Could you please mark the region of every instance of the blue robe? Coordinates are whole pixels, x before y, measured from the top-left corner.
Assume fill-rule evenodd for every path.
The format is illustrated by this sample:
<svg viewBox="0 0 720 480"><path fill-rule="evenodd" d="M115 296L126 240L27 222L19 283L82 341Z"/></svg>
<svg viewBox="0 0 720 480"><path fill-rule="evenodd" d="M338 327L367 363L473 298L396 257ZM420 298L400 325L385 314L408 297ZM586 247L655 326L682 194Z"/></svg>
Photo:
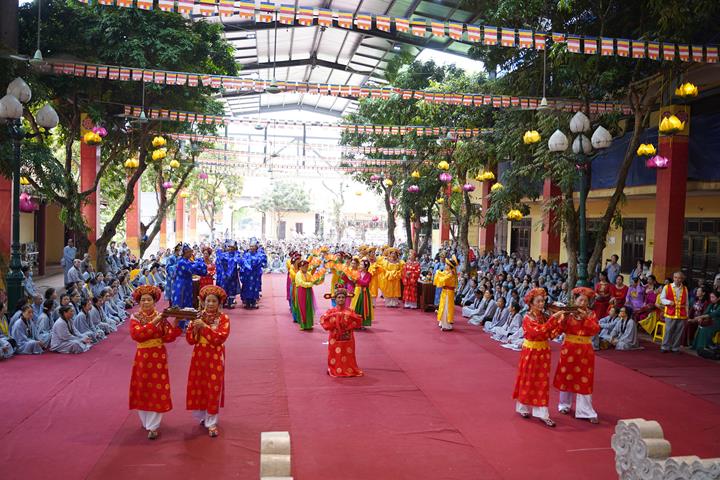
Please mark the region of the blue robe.
<svg viewBox="0 0 720 480"><path fill-rule="evenodd" d="M244 253L242 265L242 283L241 296L242 302L248 305L254 305L259 298L262 287L262 278L263 268L267 266L267 258L263 251L259 250L254 253L248 251Z"/></svg>
<svg viewBox="0 0 720 480"><path fill-rule="evenodd" d="M224 283L223 287L227 294L229 299L235 297L239 292L239 271L242 267L242 258L238 252L225 252L226 264L223 269L224 279Z"/></svg>
<svg viewBox="0 0 720 480"><path fill-rule="evenodd" d="M435 274L439 271L444 271L445 266L444 262L436 262L433 266L433 277L431 278L435 278ZM435 293L434 303L435 305L439 305L440 301L440 297L442 292L442 288L436 288Z"/></svg>
<svg viewBox="0 0 720 480"><path fill-rule="evenodd" d="M76 258L77 252L77 248L75 247L65 246L63 250L63 255L61 260L61 264L63 268L64 274L64 280L65 284L69 283L68 278L68 272L73 266L74 259Z"/></svg>
<svg viewBox="0 0 720 480"><path fill-rule="evenodd" d="M172 305L181 308L188 308L193 307L193 294L192 275L207 275L207 267L202 259L192 262L182 257L177 263L175 270L175 277L172 283Z"/></svg>
<svg viewBox="0 0 720 480"><path fill-rule="evenodd" d="M167 280L165 286L165 295L166 299L172 299L172 288L173 282L175 275L175 268L178 261L178 257L173 254L168 257L167 256L165 268L166 266Z"/></svg>

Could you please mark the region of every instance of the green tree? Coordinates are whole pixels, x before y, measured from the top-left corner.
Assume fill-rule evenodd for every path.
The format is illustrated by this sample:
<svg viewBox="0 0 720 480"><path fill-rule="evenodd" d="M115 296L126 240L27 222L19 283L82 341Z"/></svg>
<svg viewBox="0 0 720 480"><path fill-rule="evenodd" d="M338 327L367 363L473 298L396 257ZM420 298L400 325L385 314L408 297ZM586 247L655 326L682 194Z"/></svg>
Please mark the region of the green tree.
<svg viewBox="0 0 720 480"><path fill-rule="evenodd" d="M35 94L30 111L43 101L51 100L60 118L60 124L51 138L36 137L24 151L23 170L39 193L61 206L63 219L67 228L75 232L82 246L87 227L80 213L83 204L107 175L108 182L102 182L110 192L123 190L115 210L107 218L96 244L97 250L102 253L116 233L134 197L134 186L148 167L147 155L151 148L150 139L160 131L214 133L216 127L205 125L193 126L187 123L154 121L127 125L122 117L122 104L144 105L214 114L222 113L222 105L211 97L216 91L207 86L191 87L159 85L65 76L45 76L15 64L13 73L27 78ZM192 22L179 15L160 11L147 12L134 9L92 7L69 0L53 0L43 3L42 45L44 58L67 57L105 64L218 74L235 74L237 70L230 45L222 38L222 26L206 22ZM83 112L105 126L109 132L103 143L101 160L95 186L79 192L78 158L81 116ZM29 53L35 50L37 5L25 4L19 11L20 35L20 52ZM121 165L129 157L137 157L140 166L128 175ZM33 132L38 130L31 115L26 115L27 127ZM104 268L104 255L98 255L98 268Z"/></svg>
<svg viewBox="0 0 720 480"><path fill-rule="evenodd" d="M288 212L308 212L310 209L310 200L308 195L304 188L297 184L283 181L275 181L272 186L272 190L256 204L255 208L261 212L275 215L276 228L278 228L276 233L279 238L279 227L280 222Z"/></svg>
<svg viewBox="0 0 720 480"><path fill-rule="evenodd" d="M197 201L201 214L203 219L210 229L210 240L214 242L215 236L215 226L218 214L221 212L226 201L232 201L234 197L241 195L243 187L243 177L229 175L213 174L207 174L207 178L194 177L189 183L188 189L192 199Z"/></svg>

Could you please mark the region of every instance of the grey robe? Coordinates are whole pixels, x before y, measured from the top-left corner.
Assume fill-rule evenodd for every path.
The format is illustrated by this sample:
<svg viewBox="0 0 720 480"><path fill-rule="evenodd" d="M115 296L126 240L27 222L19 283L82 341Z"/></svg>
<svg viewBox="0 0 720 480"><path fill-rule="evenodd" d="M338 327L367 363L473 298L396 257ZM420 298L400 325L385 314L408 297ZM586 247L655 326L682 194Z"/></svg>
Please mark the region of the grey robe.
<svg viewBox="0 0 720 480"><path fill-rule="evenodd" d="M640 347L637 331L637 323L631 319L624 320L620 320L610 334L611 338L616 339L617 343L615 347L618 350L630 350L639 349Z"/></svg>
<svg viewBox="0 0 720 480"><path fill-rule="evenodd" d="M47 313L42 313L38 318L33 320L32 329L33 336L34 338L43 342L47 345L49 344L51 338L52 326L52 322L49 317Z"/></svg>
<svg viewBox="0 0 720 480"><path fill-rule="evenodd" d="M43 349L38 340L31 337L31 330L22 319L19 321L15 322L10 331L10 336L16 341L18 346L17 351L18 354L43 354Z"/></svg>
<svg viewBox="0 0 720 480"><path fill-rule="evenodd" d="M496 311L491 322L487 322L484 327L484 330L489 333L493 334L503 326L506 324L510 317L510 309L506 307L502 309L496 308Z"/></svg>
<svg viewBox="0 0 720 480"><path fill-rule="evenodd" d="M91 347L82 340L83 339L73 334L69 327L68 323L63 319L59 319L53 326L51 342L50 347L51 351L58 353L82 353L88 350Z"/></svg>

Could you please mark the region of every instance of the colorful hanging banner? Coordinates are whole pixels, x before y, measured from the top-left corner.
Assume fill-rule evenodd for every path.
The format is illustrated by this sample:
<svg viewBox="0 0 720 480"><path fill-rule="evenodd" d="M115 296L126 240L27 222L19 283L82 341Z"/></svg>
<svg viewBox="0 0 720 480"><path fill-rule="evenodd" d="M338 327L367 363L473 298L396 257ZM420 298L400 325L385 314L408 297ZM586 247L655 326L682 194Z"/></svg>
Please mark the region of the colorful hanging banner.
<svg viewBox="0 0 720 480"><path fill-rule="evenodd" d="M596 55L598 48L598 39L594 37L585 37L583 43L584 48L583 49L583 53L589 55Z"/></svg>
<svg viewBox="0 0 720 480"><path fill-rule="evenodd" d="M489 26L483 26L483 45L497 45L498 41L498 31L497 27Z"/></svg>

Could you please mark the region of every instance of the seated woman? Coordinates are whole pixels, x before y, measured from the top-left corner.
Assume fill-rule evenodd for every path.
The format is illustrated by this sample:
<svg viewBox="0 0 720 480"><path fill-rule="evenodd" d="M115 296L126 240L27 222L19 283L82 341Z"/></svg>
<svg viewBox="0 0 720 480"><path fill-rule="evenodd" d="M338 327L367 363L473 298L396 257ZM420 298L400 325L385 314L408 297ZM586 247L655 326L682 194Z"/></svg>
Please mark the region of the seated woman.
<svg viewBox="0 0 720 480"><path fill-rule="evenodd" d="M106 319L113 321L117 327L122 324L124 319L116 309L114 304L112 300L112 288L105 288L101 293L102 305L102 309Z"/></svg>
<svg viewBox="0 0 720 480"><path fill-rule="evenodd" d="M90 318L89 314L92 308L92 302L86 298L80 301L80 313L72 317L74 334L79 337L84 338L89 338L92 342L96 343L106 337L106 330L109 331L109 327L106 326L104 329L102 325L94 325Z"/></svg>
<svg viewBox="0 0 720 480"><path fill-rule="evenodd" d="M519 330L521 330L523 316L520 313L520 305L516 302L512 302L508 308L509 310L509 318L505 325L498 327L494 332L492 338L497 341L503 342L507 342L510 336L514 335Z"/></svg>
<svg viewBox="0 0 720 480"><path fill-rule="evenodd" d="M610 292L611 292L610 305L620 308L624 306L625 304L628 292L628 286L624 284L624 278L621 274L616 277L615 283L611 285Z"/></svg>
<svg viewBox="0 0 720 480"><path fill-rule="evenodd" d="M637 323L631 318L632 312L629 307L624 306L619 309L618 315L619 319L610 335L610 342L618 350L632 350L641 348L639 342L637 331Z"/></svg>
<svg viewBox="0 0 720 480"><path fill-rule="evenodd" d="M0 360L8 359L13 356L15 349L16 343L9 335L9 327L8 322L5 316L6 310L5 304L0 302Z"/></svg>
<svg viewBox="0 0 720 480"><path fill-rule="evenodd" d="M68 306L64 306L59 308L60 317L53 326L50 344L50 350L57 353L82 353L88 350L92 341L89 337L83 337L76 335L73 326L73 319L74 311L72 307Z"/></svg>
<svg viewBox="0 0 720 480"><path fill-rule="evenodd" d="M53 323L51 319L52 311L55 305L54 300L46 300L43 305L43 311L33 322L33 337L41 341L47 345L50 343Z"/></svg>
<svg viewBox="0 0 720 480"><path fill-rule="evenodd" d="M103 309L104 301L102 297L94 297L92 300L92 307L89 312L89 317L92 323L95 327L99 326L108 334L117 331L117 324L111 319L106 317Z"/></svg>
<svg viewBox="0 0 720 480"><path fill-rule="evenodd" d="M606 349L610 346L611 334L615 328L616 324L619 322L618 311L615 307L610 307L608 316L604 317L599 321L599 325L601 328L600 332L593 339L593 347L595 350L602 349Z"/></svg>
<svg viewBox="0 0 720 480"><path fill-rule="evenodd" d="M42 354L48 345L32 337L32 326L33 310L31 304L27 304L22 308L19 320L11 327L10 335L17 343L17 354Z"/></svg>
<svg viewBox="0 0 720 480"><path fill-rule="evenodd" d="M683 334L683 345L692 345L699 325L699 321L692 321L703 316L705 311L710 303L707 288L701 285L695 290L695 301L690 305L689 319L685 327Z"/></svg>
<svg viewBox="0 0 720 480"><path fill-rule="evenodd" d="M710 301L703 314L688 321L698 325L697 331L692 344L692 348L698 352L705 348L709 347L713 343L713 339L718 331L720 331L720 292L716 291L712 291L709 296Z"/></svg>

